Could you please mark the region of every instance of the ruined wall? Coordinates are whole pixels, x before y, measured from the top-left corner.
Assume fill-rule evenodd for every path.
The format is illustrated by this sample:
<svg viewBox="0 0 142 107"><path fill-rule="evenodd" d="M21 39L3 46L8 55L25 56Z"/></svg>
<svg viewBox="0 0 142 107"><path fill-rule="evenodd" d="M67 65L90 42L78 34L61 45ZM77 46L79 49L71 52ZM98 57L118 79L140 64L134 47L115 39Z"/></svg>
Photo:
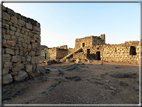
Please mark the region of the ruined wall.
<svg viewBox="0 0 142 107"><path fill-rule="evenodd" d="M100 52L100 60L108 61L109 62L118 62L133 63L137 63L138 65L139 61L139 41L128 41L130 42L121 43L123 44L113 45L99 45L91 47L87 47L83 48L84 53L87 53L87 49L90 49L90 54L94 54L95 55L95 59L98 59L98 56L97 52ZM135 55L130 55L131 51L131 46L134 46L136 51Z"/></svg>
<svg viewBox="0 0 142 107"><path fill-rule="evenodd" d="M3 84L7 84L13 81L13 80L18 81L24 80L28 75L33 75L34 72L38 70L39 57L40 53L40 24L36 21L32 19L26 17L18 13L16 13L12 10L3 6L2 7L2 55L3 59L2 60L2 68L3 80Z"/></svg>
<svg viewBox="0 0 142 107"><path fill-rule="evenodd" d="M105 38L103 39L101 38L102 36L101 37L96 37L96 36L94 36L92 37L92 46L95 46L95 45L104 45L105 44ZM105 37L105 36L104 37Z"/></svg>
<svg viewBox="0 0 142 107"><path fill-rule="evenodd" d="M73 54L73 58L79 59L77 58L82 59L86 59L87 58L87 54L84 54L84 52L78 52L80 53L75 53Z"/></svg>
<svg viewBox="0 0 142 107"><path fill-rule="evenodd" d="M78 39L75 40L75 48L81 48L86 47L90 47L98 45L104 45L105 43L105 34L100 35L102 36L90 36Z"/></svg>
<svg viewBox="0 0 142 107"><path fill-rule="evenodd" d="M53 60L60 59L67 55L68 53L68 49L62 49L54 47L55 48L46 48L43 50L41 50L40 56L40 60Z"/></svg>
<svg viewBox="0 0 142 107"><path fill-rule="evenodd" d="M92 46L92 36L87 36L89 37L86 37L78 39L75 40L75 48L82 48L83 47L83 43L84 43L84 47L88 46Z"/></svg>
<svg viewBox="0 0 142 107"><path fill-rule="evenodd" d="M64 46L60 46L60 49L68 49L67 45L62 45Z"/></svg>
<svg viewBox="0 0 142 107"><path fill-rule="evenodd" d="M68 54L68 49L63 49L57 48L56 51L56 59L60 59L64 57Z"/></svg>

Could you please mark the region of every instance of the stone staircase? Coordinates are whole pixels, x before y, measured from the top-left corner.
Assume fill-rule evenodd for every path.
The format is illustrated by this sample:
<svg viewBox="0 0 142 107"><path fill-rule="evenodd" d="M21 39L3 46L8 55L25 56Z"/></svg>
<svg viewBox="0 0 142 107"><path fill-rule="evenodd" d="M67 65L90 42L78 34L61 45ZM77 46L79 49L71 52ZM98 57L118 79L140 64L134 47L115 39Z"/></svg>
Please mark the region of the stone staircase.
<svg viewBox="0 0 142 107"><path fill-rule="evenodd" d="M76 49L72 52L61 59L60 61L64 61L68 58L72 56L70 55L74 55L73 54L78 52L82 52L82 48L77 49L79 48Z"/></svg>

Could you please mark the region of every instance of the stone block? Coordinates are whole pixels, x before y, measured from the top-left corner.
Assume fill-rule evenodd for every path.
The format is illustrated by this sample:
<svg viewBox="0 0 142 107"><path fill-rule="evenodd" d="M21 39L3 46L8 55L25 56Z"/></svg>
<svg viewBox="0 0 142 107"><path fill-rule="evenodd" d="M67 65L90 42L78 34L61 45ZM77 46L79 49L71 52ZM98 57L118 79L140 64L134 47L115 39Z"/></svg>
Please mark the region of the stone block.
<svg viewBox="0 0 142 107"><path fill-rule="evenodd" d="M25 61L25 57L22 57L22 61L24 62Z"/></svg>
<svg viewBox="0 0 142 107"><path fill-rule="evenodd" d="M3 38L8 40L12 38L10 37L12 36L5 34L4 33Z"/></svg>
<svg viewBox="0 0 142 107"><path fill-rule="evenodd" d="M10 29L14 31L18 30L15 28L16 27L10 26Z"/></svg>
<svg viewBox="0 0 142 107"><path fill-rule="evenodd" d="M39 56L41 51L39 50L38 49L35 53L35 55Z"/></svg>
<svg viewBox="0 0 142 107"><path fill-rule="evenodd" d="M16 76L14 76L14 80L17 81L21 81L25 79L28 75L24 70L20 70Z"/></svg>
<svg viewBox="0 0 142 107"><path fill-rule="evenodd" d="M9 30L9 34L12 36L16 35L15 34L15 31Z"/></svg>
<svg viewBox="0 0 142 107"><path fill-rule="evenodd" d="M26 61L30 62L31 61L31 57L30 56L26 56Z"/></svg>
<svg viewBox="0 0 142 107"><path fill-rule="evenodd" d="M4 68L12 68L12 62L4 62Z"/></svg>
<svg viewBox="0 0 142 107"><path fill-rule="evenodd" d="M15 55L17 56L12 56L12 62L21 62L21 56Z"/></svg>
<svg viewBox="0 0 142 107"><path fill-rule="evenodd" d="M9 54L3 54L3 62L6 62L11 60L11 55Z"/></svg>
<svg viewBox="0 0 142 107"><path fill-rule="evenodd" d="M19 71L24 68L24 64L20 63L17 63L16 66L15 65L12 69L13 72Z"/></svg>
<svg viewBox="0 0 142 107"><path fill-rule="evenodd" d="M39 60L38 56L36 57L32 57L31 62L33 64L38 64Z"/></svg>
<svg viewBox="0 0 142 107"><path fill-rule="evenodd" d="M19 32L15 32L15 36L19 37L20 33Z"/></svg>
<svg viewBox="0 0 142 107"><path fill-rule="evenodd" d="M32 65L26 65L26 70L27 72L31 72L32 70Z"/></svg>
<svg viewBox="0 0 142 107"><path fill-rule="evenodd" d="M15 16L11 16L11 22L17 24L17 18Z"/></svg>
<svg viewBox="0 0 142 107"><path fill-rule="evenodd" d="M32 24L28 23L26 23L26 27L31 30L32 30Z"/></svg>
<svg viewBox="0 0 142 107"><path fill-rule="evenodd" d="M9 29L9 25L4 23L2 23L2 27L8 29Z"/></svg>
<svg viewBox="0 0 142 107"><path fill-rule="evenodd" d="M34 26L33 27L34 30L39 32L40 31L40 27Z"/></svg>
<svg viewBox="0 0 142 107"><path fill-rule="evenodd" d="M35 56L35 51L30 51L29 55L31 56Z"/></svg>
<svg viewBox="0 0 142 107"><path fill-rule="evenodd" d="M4 75L8 74L9 70L9 68L3 68L2 73Z"/></svg>
<svg viewBox="0 0 142 107"><path fill-rule="evenodd" d="M3 13L3 19L5 19L9 21L10 19L10 15L8 13L4 12Z"/></svg>
<svg viewBox="0 0 142 107"><path fill-rule="evenodd" d="M15 46L16 42L17 41L8 40L7 43L8 45Z"/></svg>
<svg viewBox="0 0 142 107"><path fill-rule="evenodd" d="M6 54L9 54L14 55L14 50L7 48L6 49Z"/></svg>
<svg viewBox="0 0 142 107"><path fill-rule="evenodd" d="M2 84L8 84L12 82L13 80L12 75L10 74L6 74L8 75L4 75L2 80Z"/></svg>
<svg viewBox="0 0 142 107"><path fill-rule="evenodd" d="M25 21L20 19L18 19L18 23L17 24L21 26L25 26Z"/></svg>

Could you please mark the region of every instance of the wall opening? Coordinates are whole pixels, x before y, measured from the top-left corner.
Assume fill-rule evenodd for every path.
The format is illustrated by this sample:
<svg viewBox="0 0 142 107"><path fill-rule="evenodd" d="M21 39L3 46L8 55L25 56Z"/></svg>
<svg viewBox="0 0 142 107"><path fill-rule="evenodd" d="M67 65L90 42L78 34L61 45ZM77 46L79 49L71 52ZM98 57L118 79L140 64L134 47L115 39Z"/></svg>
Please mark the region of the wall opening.
<svg viewBox="0 0 142 107"><path fill-rule="evenodd" d="M82 47L86 46L85 45L85 43L82 43Z"/></svg>
<svg viewBox="0 0 142 107"><path fill-rule="evenodd" d="M100 57L100 51L99 51L97 52L96 53L96 59L98 60L102 59Z"/></svg>
<svg viewBox="0 0 142 107"><path fill-rule="evenodd" d="M96 49L99 50L99 47Z"/></svg>
<svg viewBox="0 0 142 107"><path fill-rule="evenodd" d="M87 49L87 54L90 54L90 49Z"/></svg>
<svg viewBox="0 0 142 107"><path fill-rule="evenodd" d="M136 55L136 47L135 46L131 46L130 49L130 55Z"/></svg>
<svg viewBox="0 0 142 107"><path fill-rule="evenodd" d="M45 60L46 58L46 52L45 54Z"/></svg>

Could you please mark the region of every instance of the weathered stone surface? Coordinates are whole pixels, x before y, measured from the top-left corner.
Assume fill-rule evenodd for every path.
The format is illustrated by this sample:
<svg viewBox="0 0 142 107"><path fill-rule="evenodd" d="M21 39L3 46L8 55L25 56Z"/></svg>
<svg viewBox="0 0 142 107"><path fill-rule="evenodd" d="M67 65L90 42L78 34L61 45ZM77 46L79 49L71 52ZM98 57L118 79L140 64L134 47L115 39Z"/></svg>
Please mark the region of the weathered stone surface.
<svg viewBox="0 0 142 107"><path fill-rule="evenodd" d="M10 26L10 29L14 31L18 30L15 28L16 27Z"/></svg>
<svg viewBox="0 0 142 107"><path fill-rule="evenodd" d="M6 34L5 35L4 33L3 38L9 40L7 39L11 39L11 36Z"/></svg>
<svg viewBox="0 0 142 107"><path fill-rule="evenodd" d="M8 74L9 70L9 68L3 68L2 73L4 75Z"/></svg>
<svg viewBox="0 0 142 107"><path fill-rule="evenodd" d="M23 47L26 48L27 48L28 45L25 43L23 43Z"/></svg>
<svg viewBox="0 0 142 107"><path fill-rule="evenodd" d="M3 62L6 62L11 60L11 55L7 54L3 54Z"/></svg>
<svg viewBox="0 0 142 107"><path fill-rule="evenodd" d="M35 53L35 55L39 56L41 51L39 50L38 49Z"/></svg>
<svg viewBox="0 0 142 107"><path fill-rule="evenodd" d="M17 18L14 16L11 17L11 22L17 24Z"/></svg>
<svg viewBox="0 0 142 107"><path fill-rule="evenodd" d="M2 27L8 29L9 29L9 25L4 23L2 23Z"/></svg>
<svg viewBox="0 0 142 107"><path fill-rule="evenodd" d="M12 41L16 41L17 39L17 37L16 36L12 36Z"/></svg>
<svg viewBox="0 0 142 107"><path fill-rule="evenodd" d="M19 50L17 48L15 51L15 55L19 55Z"/></svg>
<svg viewBox="0 0 142 107"><path fill-rule="evenodd" d="M28 45L28 49L31 49L31 45L29 43ZM30 42L29 40L28 42Z"/></svg>
<svg viewBox="0 0 142 107"><path fill-rule="evenodd" d="M24 42L24 39L21 37L20 36L18 40L21 42Z"/></svg>
<svg viewBox="0 0 142 107"><path fill-rule="evenodd" d="M27 56L26 59L29 63L31 61L31 57L29 56Z"/></svg>
<svg viewBox="0 0 142 107"><path fill-rule="evenodd" d="M16 76L14 76L14 80L17 81L21 81L25 79L28 75L25 71L21 70L20 70Z"/></svg>
<svg viewBox="0 0 142 107"><path fill-rule="evenodd" d="M12 68L12 62L4 62L4 68Z"/></svg>
<svg viewBox="0 0 142 107"><path fill-rule="evenodd" d="M25 21L20 19L18 19L18 25L24 26L25 25Z"/></svg>
<svg viewBox="0 0 142 107"><path fill-rule="evenodd" d="M33 29L36 31L40 31L40 28L36 26L33 26Z"/></svg>
<svg viewBox="0 0 142 107"><path fill-rule="evenodd" d="M7 43L8 45L15 46L16 42L17 41L8 40Z"/></svg>
<svg viewBox="0 0 142 107"><path fill-rule="evenodd" d="M22 57L22 61L24 62L25 61L25 57Z"/></svg>
<svg viewBox="0 0 142 107"><path fill-rule="evenodd" d="M16 56L12 56L12 62L21 62L21 56L17 56L19 55Z"/></svg>
<svg viewBox="0 0 142 107"><path fill-rule="evenodd" d="M11 30L9 30L9 34L12 36L14 36L15 32Z"/></svg>
<svg viewBox="0 0 142 107"><path fill-rule="evenodd" d="M26 27L31 30L32 30L32 24L28 23L26 23Z"/></svg>
<svg viewBox="0 0 142 107"><path fill-rule="evenodd" d="M20 63L17 63L16 66L15 65L12 69L12 71L17 72L15 71L19 71L24 68L24 64Z"/></svg>
<svg viewBox="0 0 142 107"><path fill-rule="evenodd" d="M9 54L14 55L14 50L7 48L6 49L6 54Z"/></svg>
<svg viewBox="0 0 142 107"><path fill-rule="evenodd" d="M8 13L4 12L3 13L3 19L5 19L9 21L10 19L10 15Z"/></svg>
<svg viewBox="0 0 142 107"><path fill-rule="evenodd" d="M37 46L36 43L32 43L32 47L34 50Z"/></svg>
<svg viewBox="0 0 142 107"><path fill-rule="evenodd" d="M26 70L27 72L31 72L32 70L32 65L26 65Z"/></svg>
<svg viewBox="0 0 142 107"><path fill-rule="evenodd" d="M32 57L31 62L33 64L37 64L39 60L38 57Z"/></svg>
<svg viewBox="0 0 142 107"><path fill-rule="evenodd" d="M8 75L3 76L3 80L2 83L4 84L8 84L12 82L13 80L12 75L10 74L6 74Z"/></svg>
<svg viewBox="0 0 142 107"><path fill-rule="evenodd" d="M34 56L35 55L35 51L31 51L29 54L30 56Z"/></svg>

